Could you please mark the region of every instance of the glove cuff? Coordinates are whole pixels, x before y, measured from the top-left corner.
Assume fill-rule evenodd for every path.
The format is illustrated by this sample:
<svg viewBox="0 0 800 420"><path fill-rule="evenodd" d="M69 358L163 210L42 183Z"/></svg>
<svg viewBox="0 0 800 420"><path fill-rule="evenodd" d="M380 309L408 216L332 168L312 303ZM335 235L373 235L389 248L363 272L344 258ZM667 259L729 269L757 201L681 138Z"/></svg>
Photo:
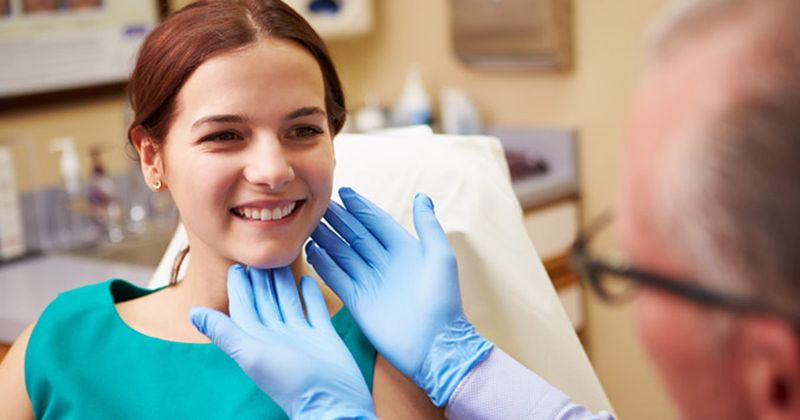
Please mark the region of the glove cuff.
<svg viewBox="0 0 800 420"><path fill-rule="evenodd" d="M373 412L358 410L348 410L344 409L342 410L332 410L321 413L318 412L306 413L297 416L293 416L292 419L297 420L313 419L316 420L380 420Z"/></svg>
<svg viewBox="0 0 800 420"><path fill-rule="evenodd" d="M374 412L372 399L365 382L362 389L353 389L346 384L340 387L329 388L324 390L312 390L297 398L287 411L292 419L314 420L319 419L342 419L365 420L378 419Z"/></svg>
<svg viewBox="0 0 800 420"><path fill-rule="evenodd" d="M346 407L343 403L336 406L330 406L318 410L316 409L299 412L292 415L291 418L295 420L341 420L345 419L352 420L379 420L373 410L357 407Z"/></svg>
<svg viewBox="0 0 800 420"><path fill-rule="evenodd" d="M433 339L430 350L418 372L413 379L418 386L424 390L436 406L441 407L447 403L458 385L473 367L486 358L494 345L477 333L474 327L462 314Z"/></svg>

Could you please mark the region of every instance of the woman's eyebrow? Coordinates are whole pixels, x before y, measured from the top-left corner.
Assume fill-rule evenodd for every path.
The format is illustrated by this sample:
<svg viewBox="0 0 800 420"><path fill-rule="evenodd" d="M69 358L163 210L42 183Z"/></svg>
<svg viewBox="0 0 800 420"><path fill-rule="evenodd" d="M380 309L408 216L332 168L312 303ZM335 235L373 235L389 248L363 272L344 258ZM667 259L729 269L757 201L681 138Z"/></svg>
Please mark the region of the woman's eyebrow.
<svg viewBox="0 0 800 420"><path fill-rule="evenodd" d="M194 122L191 128L193 130L205 124L216 123L244 123L248 122L248 118L240 115L228 114L230 115L214 115L203 117Z"/></svg>
<svg viewBox="0 0 800 420"><path fill-rule="evenodd" d="M291 112L284 117L286 121L312 115L317 115L326 116L326 112L322 109L318 107L312 107L304 107Z"/></svg>

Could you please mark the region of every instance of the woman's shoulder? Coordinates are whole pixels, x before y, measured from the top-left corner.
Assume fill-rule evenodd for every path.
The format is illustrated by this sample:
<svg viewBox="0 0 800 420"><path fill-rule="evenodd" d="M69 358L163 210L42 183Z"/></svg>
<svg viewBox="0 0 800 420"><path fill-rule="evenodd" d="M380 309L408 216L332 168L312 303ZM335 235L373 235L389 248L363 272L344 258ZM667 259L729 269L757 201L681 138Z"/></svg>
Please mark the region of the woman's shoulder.
<svg viewBox="0 0 800 420"><path fill-rule="evenodd" d="M34 337L42 329L46 329L54 325L61 325L65 319L85 316L87 314L97 315L99 309L111 306L116 300L120 290L127 290L135 287L129 282L118 279L112 279L83 286L61 292L49 303L40 315L33 333Z"/></svg>
<svg viewBox="0 0 800 420"><path fill-rule="evenodd" d="M107 280L89 284L60 292L50 304L49 307L56 303L59 304L70 302L74 302L92 300L98 300L103 296L105 292L109 291L112 283L119 280Z"/></svg>
<svg viewBox="0 0 800 420"><path fill-rule="evenodd" d="M42 355L49 355L53 350L53 346L64 351L65 347L75 346L84 339L96 338L98 331L106 330L115 324L114 302L120 299L126 299L144 289L140 289L125 280L113 279L80 287L62 292L52 301L48 305L40 315L31 333L27 347L28 353L26 360Z"/></svg>
<svg viewBox="0 0 800 420"><path fill-rule="evenodd" d="M27 391L25 380L25 356L28 343L34 324L30 324L18 337L0 364L0 390L4 390L0 394L0 418L18 418L22 419L33 418L33 411Z"/></svg>

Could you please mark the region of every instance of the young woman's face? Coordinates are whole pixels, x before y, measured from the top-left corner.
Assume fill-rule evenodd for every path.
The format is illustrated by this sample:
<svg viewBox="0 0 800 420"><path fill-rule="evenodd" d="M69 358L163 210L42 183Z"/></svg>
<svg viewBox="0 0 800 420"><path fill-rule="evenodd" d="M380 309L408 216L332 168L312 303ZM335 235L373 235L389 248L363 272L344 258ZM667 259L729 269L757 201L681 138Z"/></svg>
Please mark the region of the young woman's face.
<svg viewBox="0 0 800 420"><path fill-rule="evenodd" d="M264 268L287 265L297 257L303 244L324 213L331 194L334 163L332 141L325 110L325 91L321 71L316 61L304 48L285 40L266 39L245 49L216 56L200 66L183 86L177 98L176 114L160 154L164 183L171 192L189 236L193 259L218 259Z"/></svg>

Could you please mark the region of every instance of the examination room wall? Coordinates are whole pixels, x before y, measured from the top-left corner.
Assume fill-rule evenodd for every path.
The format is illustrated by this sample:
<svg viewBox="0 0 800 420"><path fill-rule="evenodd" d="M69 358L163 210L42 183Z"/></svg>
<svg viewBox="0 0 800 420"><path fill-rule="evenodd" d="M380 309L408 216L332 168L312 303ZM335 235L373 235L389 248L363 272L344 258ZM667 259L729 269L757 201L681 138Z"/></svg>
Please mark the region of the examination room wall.
<svg viewBox="0 0 800 420"><path fill-rule="evenodd" d="M377 94L384 103L391 103L399 95L406 66L411 63L419 64L426 87L435 96L442 87L455 86L465 89L478 106L488 124L576 128L580 132L581 156L580 163L583 211L585 220L611 206L619 183L618 174L622 148L623 120L634 93L641 64L642 37L647 25L667 0L573 0L574 30L574 69L564 73L492 72L470 70L459 63L451 51L449 37L449 0L375 0L377 25L373 33L358 39L329 43L339 69L352 107L360 107L367 92ZM24 134L32 139L41 168L37 182L41 185L59 184L58 155L47 150L47 142L55 136L74 136L86 165L90 146L99 145L107 149L106 162L113 173L128 168L131 163L120 150L125 141L125 100L118 95L0 113L0 134ZM592 361L613 405L622 419L667 419L675 417L662 387L645 358L633 334L629 307L608 308L591 299L588 304L588 348ZM172 8L187 4L187 0L171 0Z"/></svg>

